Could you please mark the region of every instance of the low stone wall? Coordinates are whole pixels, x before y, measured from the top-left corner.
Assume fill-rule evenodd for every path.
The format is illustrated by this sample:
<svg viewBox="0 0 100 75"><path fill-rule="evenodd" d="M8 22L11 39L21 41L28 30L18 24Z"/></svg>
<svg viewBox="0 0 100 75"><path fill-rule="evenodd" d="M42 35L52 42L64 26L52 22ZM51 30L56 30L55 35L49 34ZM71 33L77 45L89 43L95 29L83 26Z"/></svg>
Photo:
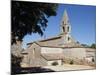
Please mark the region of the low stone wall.
<svg viewBox="0 0 100 75"><path fill-rule="evenodd" d="M72 65L73 64L82 65L95 66L96 66L95 63L96 62L90 62L84 59L72 58L65 58L67 59L63 59L63 64L71 64Z"/></svg>
<svg viewBox="0 0 100 75"><path fill-rule="evenodd" d="M63 60L63 64L77 64L82 65L83 63L84 62L80 59L74 58L66 58L64 59Z"/></svg>

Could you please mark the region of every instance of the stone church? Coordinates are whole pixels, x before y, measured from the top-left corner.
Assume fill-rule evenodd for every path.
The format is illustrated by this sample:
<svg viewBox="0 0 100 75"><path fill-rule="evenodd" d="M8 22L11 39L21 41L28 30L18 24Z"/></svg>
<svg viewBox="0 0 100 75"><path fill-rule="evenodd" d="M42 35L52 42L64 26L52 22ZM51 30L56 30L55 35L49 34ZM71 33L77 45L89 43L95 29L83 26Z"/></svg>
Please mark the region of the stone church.
<svg viewBox="0 0 100 75"><path fill-rule="evenodd" d="M78 42L75 40L74 39L71 35L71 28L72 30L69 20L68 15L66 11L66 9L63 14L60 26L60 32L57 36L48 38L43 40L35 41L27 44L28 46L28 48L24 51L21 53L24 57L24 58L21 64L24 67L31 67L42 66L46 66L53 65L56 61L57 65L63 65L63 60L68 58L75 59L73 58L81 59L85 59L89 61L92 61L92 59L95 59L95 49L87 48L83 46Z"/></svg>

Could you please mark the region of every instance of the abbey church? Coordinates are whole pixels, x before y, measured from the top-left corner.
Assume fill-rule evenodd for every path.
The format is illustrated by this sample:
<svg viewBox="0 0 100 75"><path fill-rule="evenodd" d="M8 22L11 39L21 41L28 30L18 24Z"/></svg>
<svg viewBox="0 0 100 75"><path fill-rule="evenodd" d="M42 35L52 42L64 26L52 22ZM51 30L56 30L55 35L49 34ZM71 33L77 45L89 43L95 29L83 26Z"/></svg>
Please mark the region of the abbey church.
<svg viewBox="0 0 100 75"><path fill-rule="evenodd" d="M63 61L66 59L70 58L71 59L87 60L90 62L92 62L92 59L96 60L95 59L95 49L89 48L87 48L83 46L76 40L71 36L71 29L73 29L70 24L68 15L66 11L66 9L63 14L62 19L60 25L60 32L57 36L48 38L41 40L35 41L27 44L28 46L28 48L24 51L21 53L24 57L24 58L21 65L24 67L31 67L42 66L46 66L53 65L56 61L57 65L63 65Z"/></svg>

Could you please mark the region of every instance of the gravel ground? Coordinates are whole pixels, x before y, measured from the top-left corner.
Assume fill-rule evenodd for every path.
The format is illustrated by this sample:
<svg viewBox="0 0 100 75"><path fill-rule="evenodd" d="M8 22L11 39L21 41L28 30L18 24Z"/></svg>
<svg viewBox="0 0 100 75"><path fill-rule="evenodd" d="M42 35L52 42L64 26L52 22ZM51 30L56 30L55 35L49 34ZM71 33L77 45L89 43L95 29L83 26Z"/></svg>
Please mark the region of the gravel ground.
<svg viewBox="0 0 100 75"><path fill-rule="evenodd" d="M95 67L88 66L82 65L73 65L65 64L67 65L57 66L45 66L42 68L46 68L56 71L64 71L77 70L84 70L95 69Z"/></svg>

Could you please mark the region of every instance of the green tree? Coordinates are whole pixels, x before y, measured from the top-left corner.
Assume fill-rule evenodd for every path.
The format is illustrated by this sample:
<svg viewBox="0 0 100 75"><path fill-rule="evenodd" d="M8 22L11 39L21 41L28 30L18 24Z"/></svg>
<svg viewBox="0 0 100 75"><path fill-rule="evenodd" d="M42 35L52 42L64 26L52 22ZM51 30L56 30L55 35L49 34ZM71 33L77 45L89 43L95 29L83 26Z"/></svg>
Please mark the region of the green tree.
<svg viewBox="0 0 100 75"><path fill-rule="evenodd" d="M89 47L89 45L85 44L80 44L85 47Z"/></svg>
<svg viewBox="0 0 100 75"><path fill-rule="evenodd" d="M96 44L93 43L90 47L92 48L96 48Z"/></svg>
<svg viewBox="0 0 100 75"><path fill-rule="evenodd" d="M45 31L45 29L47 26L48 21L47 18L49 18L51 16L56 16L57 13L56 12L58 6L57 4L43 3L30 2L16 1L12 1L11 12L11 26L12 24L11 28L11 32L12 40L11 38L12 44L16 42L16 37L20 40L24 39L23 38L26 34L37 33L42 36L44 31Z"/></svg>
<svg viewBox="0 0 100 75"><path fill-rule="evenodd" d="M13 74L13 75L21 72L21 69L20 62L22 62L23 57L19 57L12 54L11 55L12 59L11 57L11 74Z"/></svg>
<svg viewBox="0 0 100 75"><path fill-rule="evenodd" d="M43 3L30 2L16 1L12 1L11 4L11 43L12 49L14 49L15 51L15 48L17 52L20 54L19 50L20 49L20 45L17 46L17 42L15 41L19 40L17 41L22 41L22 39L23 39L25 35L29 34L31 35L33 33L37 33L42 36L44 31L45 31L46 26L47 28L48 18L51 16L56 16L57 13L56 12L58 6L57 4ZM22 57L21 56L17 56L12 53L11 57L12 73L14 74L21 71L21 67L20 64L22 60ZM19 49L16 49L18 48L19 48Z"/></svg>

